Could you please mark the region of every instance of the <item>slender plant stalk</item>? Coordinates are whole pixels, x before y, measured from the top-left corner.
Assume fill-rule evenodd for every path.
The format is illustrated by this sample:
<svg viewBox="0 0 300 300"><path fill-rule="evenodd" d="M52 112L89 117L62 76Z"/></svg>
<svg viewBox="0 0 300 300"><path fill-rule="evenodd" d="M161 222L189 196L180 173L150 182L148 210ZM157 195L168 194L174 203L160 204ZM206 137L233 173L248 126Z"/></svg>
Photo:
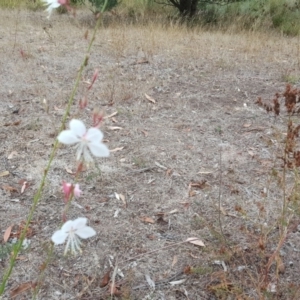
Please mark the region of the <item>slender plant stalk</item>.
<svg viewBox="0 0 300 300"><path fill-rule="evenodd" d="M286 174L287 164L288 154L287 150L288 148L288 144L286 144L290 141L286 140L284 151L284 157L283 176L282 184L283 188L283 198L282 213L281 220L280 225L281 223L280 230L281 236L284 235L285 227L287 227L287 224L285 224L286 220L287 207L288 203L287 204L286 189ZM291 120L291 116L289 114L288 123L288 125Z"/></svg>
<svg viewBox="0 0 300 300"><path fill-rule="evenodd" d="M14 38L14 42L13 49L14 51L16 46L17 40L17 35L19 22L19 18L17 18L16 23ZM20 12L20 8L18 8L18 16Z"/></svg>
<svg viewBox="0 0 300 300"><path fill-rule="evenodd" d="M41 182L37 191L33 199L33 203L31 207L30 211L27 217L26 223L22 231L18 242L13 249L13 252L11 256L9 266L5 272L0 286L0 296L3 295L8 279L9 279L15 264L17 257L20 252L30 224L33 218L34 213L39 202L41 198L49 171L58 148L59 143L57 139L56 139L43 175ZM78 72L78 74L71 94L68 103L66 110L63 116L59 132L63 130L72 105L74 101L74 97L77 91L84 68L87 66L89 58L91 48L95 39L96 33L98 29L101 22L101 18L99 17L96 24L91 40L88 46L87 52ZM47 264L48 266L49 262L49 257L51 257L53 252L53 245L48 255ZM108 2L108 0L106 0L102 9L101 13L104 12Z"/></svg>
<svg viewBox="0 0 300 300"><path fill-rule="evenodd" d="M218 222L220 230L221 236L222 234L223 241L231 252L232 252L232 250L228 241L225 235L223 230L223 226L221 218L221 195L223 182L222 171L222 145L220 148L219 156L220 174L219 181L219 185L218 204Z"/></svg>
<svg viewBox="0 0 300 300"><path fill-rule="evenodd" d="M44 281L45 275L46 274L45 271L47 270L48 266L51 262L53 257L54 245L55 244L51 243L49 248L47 251L47 257L43 264L43 269L42 267L40 274L39 272L38 278L36 281L36 285L33 291L33 298L31 299L35 300L40 289ZM66 215L74 196L74 190L73 190L63 211L63 216L67 216ZM78 181L78 173L77 173L74 181L75 183L75 185Z"/></svg>

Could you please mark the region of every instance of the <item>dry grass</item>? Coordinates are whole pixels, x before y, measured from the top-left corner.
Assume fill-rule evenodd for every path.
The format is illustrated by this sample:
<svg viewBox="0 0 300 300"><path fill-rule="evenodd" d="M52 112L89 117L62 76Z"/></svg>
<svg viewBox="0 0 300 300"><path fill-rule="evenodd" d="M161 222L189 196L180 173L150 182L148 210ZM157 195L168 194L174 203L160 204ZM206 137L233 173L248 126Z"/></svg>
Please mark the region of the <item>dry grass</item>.
<svg viewBox="0 0 300 300"><path fill-rule="evenodd" d="M279 223L282 213L283 197L282 187L293 197L294 211L297 207L297 188L294 184L295 172L286 171L286 182L283 186L282 169L277 157L283 147L286 119L282 117L275 120L253 103L259 95L266 100L285 88L284 73L299 77L299 41L295 38L287 38L276 34L219 32L205 31L172 24L167 27L154 22L142 27L108 20L108 25L100 29L77 98L78 102L86 90L85 81L91 78L95 68L99 68L101 76L88 96L89 108L83 112L74 106L70 117L79 117L90 124L92 108L98 107L108 115L116 111L115 121L107 119L102 128L110 150L123 146L108 159L99 162L99 167L85 172L79 180L85 195L80 200L81 209L75 206L70 209L70 218L85 215L98 233L97 237L88 242L81 258L62 257L62 249L58 248L48 269L38 299L110 299L108 288L100 288L99 283L110 267L114 268L117 263L125 277L116 274L116 283L123 299L299 299L299 265L298 252L300 245L297 217L289 213L290 226ZM2 146L1 170L8 170L11 175L1 178L1 192L0 215L2 232L10 225L18 225L24 220L42 173L79 65L87 45L84 35L94 22L89 13L80 11L75 19L66 15L56 15L48 22L44 13L20 12L0 12L1 53L6 56L6 63L0 65L3 84L0 89L2 95L0 120L2 127L0 134ZM59 224L62 205L60 187L62 179L73 180L65 170L74 166L73 157L67 148L61 147L49 176L45 193L32 224L31 249L21 254L3 299L10 299L9 293L24 282L37 281L45 261L49 238ZM194 236L200 238L207 246L202 248L181 241ZM31 184L24 194L20 194L20 183L23 178ZM156 290L151 290L145 279L147 273L156 284ZM115 192L125 195L127 205L114 197ZM32 294L28 290L18 298L30 299ZM186 280L173 287L169 281ZM146 100L145 93L154 98L156 103ZM152 218L154 223L143 222L144 217ZM110 130L111 126L122 127L119 131ZM7 159L13 151L18 153L11 159ZM18 191L8 190L5 186L13 187ZM4 268L8 262L7 257L2 263Z"/></svg>

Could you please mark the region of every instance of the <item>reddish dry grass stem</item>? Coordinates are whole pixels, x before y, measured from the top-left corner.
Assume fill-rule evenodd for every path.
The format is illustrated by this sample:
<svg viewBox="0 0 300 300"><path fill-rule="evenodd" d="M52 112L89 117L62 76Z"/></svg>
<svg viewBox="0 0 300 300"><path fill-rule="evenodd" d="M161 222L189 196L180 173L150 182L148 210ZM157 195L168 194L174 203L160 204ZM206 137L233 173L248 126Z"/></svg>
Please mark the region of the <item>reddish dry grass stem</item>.
<svg viewBox="0 0 300 300"><path fill-rule="evenodd" d="M284 151L285 155L279 158L284 161L284 166L290 169L296 167L300 167L300 150L297 149L300 145L297 144L297 139L299 136L300 125L294 125L291 117L300 113L300 89L294 88L289 84L287 84L284 93L276 93L273 100L272 99L273 104L266 103L262 101L261 97L258 98L255 103L264 108L268 112L273 112L277 116L278 116L285 111L289 117L287 125L287 131Z"/></svg>
<svg viewBox="0 0 300 300"><path fill-rule="evenodd" d="M258 98L255 103L264 108L268 112L274 112L274 114L278 116L282 110L282 106L285 106L286 111L289 116L300 113L300 108L298 104L300 103L300 89L294 88L289 84L287 84L286 87L285 91L281 94L280 93L276 93L273 100L273 105L266 103L262 101L261 97L258 97ZM284 101L281 100L284 99Z"/></svg>

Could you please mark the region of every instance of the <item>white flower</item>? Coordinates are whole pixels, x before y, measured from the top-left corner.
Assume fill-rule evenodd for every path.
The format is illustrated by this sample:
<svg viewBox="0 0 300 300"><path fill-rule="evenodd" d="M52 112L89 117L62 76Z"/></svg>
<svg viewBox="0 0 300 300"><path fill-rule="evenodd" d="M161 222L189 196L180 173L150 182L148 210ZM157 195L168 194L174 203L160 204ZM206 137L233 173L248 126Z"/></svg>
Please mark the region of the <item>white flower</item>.
<svg viewBox="0 0 300 300"><path fill-rule="evenodd" d="M46 4L44 5L48 5L47 9L46 10L48 13L49 14L48 17L49 18L51 14L53 9L56 8L57 8L61 5L60 0L41 0Z"/></svg>
<svg viewBox="0 0 300 300"><path fill-rule="evenodd" d="M61 228L61 229L57 231L53 234L51 239L55 245L62 244L67 240L66 249L65 247L64 256L69 250L75 255L77 251L81 252L81 247L80 249L81 242L79 238L86 239L95 235L96 233L94 229L86 225L88 219L84 218L78 218L73 221L71 220L67 221Z"/></svg>
<svg viewBox="0 0 300 300"><path fill-rule="evenodd" d="M94 156L99 157L109 157L109 150L106 145L100 142L103 138L103 133L97 128L91 128L87 130L83 122L79 120L74 119L70 121L70 130L65 130L60 133L58 137L58 141L64 144L70 145L77 143L77 150L76 159L80 160L82 153L83 155L84 161L89 162L93 161L93 160L88 150L89 149Z"/></svg>

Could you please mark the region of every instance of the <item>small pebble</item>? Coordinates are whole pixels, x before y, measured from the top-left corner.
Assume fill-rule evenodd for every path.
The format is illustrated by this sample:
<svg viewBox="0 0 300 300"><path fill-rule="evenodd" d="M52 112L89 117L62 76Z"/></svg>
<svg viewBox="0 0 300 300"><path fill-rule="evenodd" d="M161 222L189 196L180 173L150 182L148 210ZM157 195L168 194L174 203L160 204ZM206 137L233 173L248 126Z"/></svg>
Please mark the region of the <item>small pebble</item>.
<svg viewBox="0 0 300 300"><path fill-rule="evenodd" d="M280 250L280 255L282 256L286 256L286 252L284 250Z"/></svg>

